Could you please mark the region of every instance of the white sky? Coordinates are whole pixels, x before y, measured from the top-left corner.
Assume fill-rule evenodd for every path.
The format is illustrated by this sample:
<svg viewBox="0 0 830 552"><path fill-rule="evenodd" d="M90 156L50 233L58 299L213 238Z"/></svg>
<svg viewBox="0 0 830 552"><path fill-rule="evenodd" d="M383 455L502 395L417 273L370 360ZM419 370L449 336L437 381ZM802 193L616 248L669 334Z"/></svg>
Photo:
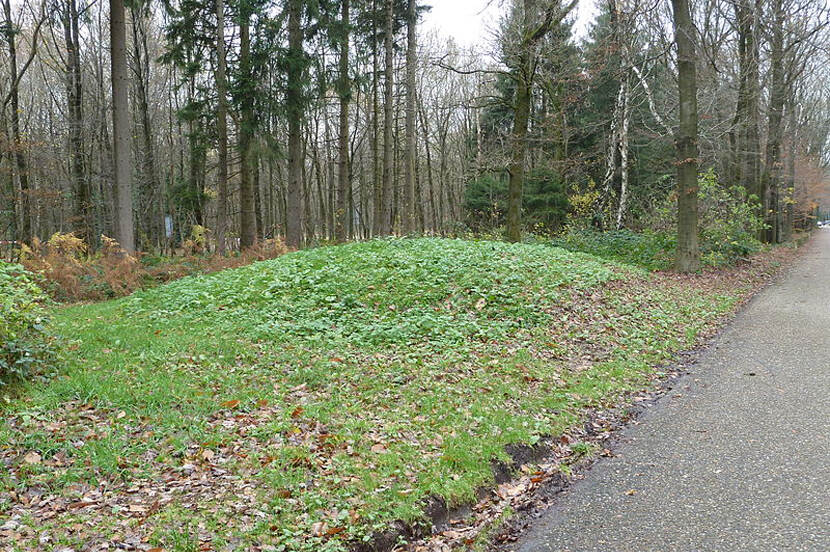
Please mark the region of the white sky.
<svg viewBox="0 0 830 552"><path fill-rule="evenodd" d="M435 29L445 36L452 36L460 46L469 46L486 43L491 38L491 30L496 27L500 14L504 11L508 1L501 0L428 0L424 3L432 4L432 10L426 14L424 23L427 29ZM580 0L577 10L577 22L575 28L576 35L580 36L584 33L588 25L593 20L596 0Z"/></svg>

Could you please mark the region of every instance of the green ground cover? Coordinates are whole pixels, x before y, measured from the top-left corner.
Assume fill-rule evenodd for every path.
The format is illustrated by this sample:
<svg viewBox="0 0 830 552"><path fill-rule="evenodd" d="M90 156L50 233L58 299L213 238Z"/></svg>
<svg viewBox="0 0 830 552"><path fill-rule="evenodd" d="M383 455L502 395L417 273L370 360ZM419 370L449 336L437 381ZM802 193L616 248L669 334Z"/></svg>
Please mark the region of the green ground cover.
<svg viewBox="0 0 830 552"><path fill-rule="evenodd" d="M613 406L629 391L648 385L663 361L694 343L753 289L762 270L683 277L656 273L545 245L423 238L377 241L308 250L220 273L187 278L119 300L64 308L55 313L56 329L68 342L64 368L48 385L33 385L7 404L0 427L0 541L12 550L75 549L130 543L138 548L178 551L239 549L339 551L398 520L417 521L426 498L439 495L452 503L473 499L476 488L491 482L491 460L506 460L505 446L559 434L580 421L586 409Z"/></svg>

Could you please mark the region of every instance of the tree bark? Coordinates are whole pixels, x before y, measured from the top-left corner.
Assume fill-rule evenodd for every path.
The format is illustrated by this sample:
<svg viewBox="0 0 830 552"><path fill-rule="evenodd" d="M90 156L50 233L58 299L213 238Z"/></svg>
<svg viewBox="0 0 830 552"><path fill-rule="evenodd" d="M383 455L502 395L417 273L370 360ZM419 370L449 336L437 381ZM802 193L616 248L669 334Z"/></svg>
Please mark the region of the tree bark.
<svg viewBox="0 0 830 552"><path fill-rule="evenodd" d="M760 85L759 62L760 54L758 34L760 7L760 0L732 0L737 25L738 37L739 74L738 97L734 122L733 136L735 164L735 178L749 193L758 196L762 201L765 195L761 177L760 148Z"/></svg>
<svg viewBox="0 0 830 552"><path fill-rule="evenodd" d="M240 161L240 245L242 249L249 248L255 245L257 238L256 215L256 201L252 171L253 167L252 148L255 122L253 110L253 79L250 50L251 46L250 29L250 4L244 0L240 4L240 17L239 21L240 37L240 71L242 82L241 89L239 143Z"/></svg>
<svg viewBox="0 0 830 552"><path fill-rule="evenodd" d="M113 105L113 151L115 171L115 187L117 194L117 230L116 239L124 250L130 253L135 252L135 243L132 199L131 140L131 134L128 99L129 81L126 50L127 51L124 0L110 0L111 64L111 74Z"/></svg>
<svg viewBox="0 0 830 552"><path fill-rule="evenodd" d="M416 231L416 138L415 134L416 116L415 106L416 92L417 48L417 27L416 0L409 0L408 4L407 25L406 83L406 105L404 175L405 183L402 219L403 232L408 235Z"/></svg>
<svg viewBox="0 0 830 552"><path fill-rule="evenodd" d="M351 83L349 75L350 8L350 0L341 0L341 23L342 27L340 39L339 68L339 97L340 95L338 138L338 176L336 193L335 220L335 237L338 241L342 242L348 239L349 223L351 212L348 208L348 197L351 184L349 156L349 109L351 98Z"/></svg>
<svg viewBox="0 0 830 552"><path fill-rule="evenodd" d="M390 235L392 228L393 192L392 181L394 177L393 134L393 126L394 122L393 113L393 88L394 84L393 45L394 20L393 16L394 0L387 0L386 7L386 22L384 46L385 60L384 105L384 143L382 189L382 203L380 227L380 235Z"/></svg>
<svg viewBox="0 0 830 552"><path fill-rule="evenodd" d="M380 145L380 116L379 83L380 65L378 52L379 48L378 33L378 28L373 25L372 32L372 62L373 66L372 75L372 191L372 236L382 235L383 189L381 174ZM372 13L376 14L378 10L377 0L372 0ZM372 22L376 21L377 17L373 17Z"/></svg>
<svg viewBox="0 0 830 552"><path fill-rule="evenodd" d="M527 145L528 124L530 116L533 83L536 71L537 57L535 46L552 28L560 23L577 5L577 0L573 0L568 6L561 7L559 2L550 2L545 9L540 23L536 0L523 0L523 16L520 42L513 76L516 84L516 97L514 107L514 124L511 138L508 191L507 226L507 240L517 242L521 240L522 225L521 221L522 201Z"/></svg>
<svg viewBox="0 0 830 552"><path fill-rule="evenodd" d="M622 118L620 132L620 169L621 173L620 186L620 193L615 227L618 231L623 227L623 223L627 207L629 191L629 128L631 108L630 87L627 74L622 85L623 89L623 103Z"/></svg>
<svg viewBox="0 0 830 552"><path fill-rule="evenodd" d="M218 163L217 172L217 191L218 199L216 232L217 250L218 254L224 254L226 249L226 236L228 217L228 136L227 116L228 112L226 62L225 44L224 5L224 0L215 0L215 7L217 22L216 37L217 59L215 75L217 95L217 111L216 115Z"/></svg>
<svg viewBox="0 0 830 552"><path fill-rule="evenodd" d="M681 272L692 272L699 268L697 175L698 171L698 121L696 63L696 33L690 11L689 0L672 0L675 37L677 49L679 106L679 128L675 138L677 153L678 232L677 236L676 269Z"/></svg>
<svg viewBox="0 0 830 552"><path fill-rule="evenodd" d="M763 240L770 244L780 242L779 225L779 184L781 169L781 151L783 139L783 114L786 97L786 80L784 68L784 58L783 31L784 21L783 4L781 0L772 0L772 35L770 39L770 97L768 111L768 136L765 155L765 163L763 179L763 187L764 195L761 199L764 210L765 231Z"/></svg>
<svg viewBox="0 0 830 552"><path fill-rule="evenodd" d="M9 78L10 87L8 98L10 107L13 153L16 167L18 184L16 188L12 179L12 194L13 204L20 204L20 214L21 224L18 235L13 239L19 239L24 242L31 242L32 232L28 169L20 128L19 84L21 76L18 71L16 43L16 32L12 18L10 0L3 0L3 7L5 19L5 36L7 44L9 57ZM16 229L16 219L15 210L12 208L12 228ZM19 198L17 192L18 187L20 191Z"/></svg>
<svg viewBox="0 0 830 552"><path fill-rule="evenodd" d="M144 30L141 26L143 17L139 7L131 7L131 25L133 44L133 55L135 66L135 96L142 133L143 151L141 156L140 165L145 184L143 197L148 200L161 191L156 169L155 151L149 111L148 91L150 80L149 68L150 58L147 51L147 42ZM159 213L153 213L154 222L160 223L163 219L165 209L161 207ZM160 230L159 237L164 234L163 224ZM151 228L159 226L151 224Z"/></svg>
<svg viewBox="0 0 830 552"><path fill-rule="evenodd" d="M76 0L69 0L64 7L63 21L65 45L67 50L66 65L67 114L69 135L70 167L70 177L74 200L74 210L72 224L76 236L89 243L92 237L91 203L89 188L85 173L83 129L83 91L81 79L79 17Z"/></svg>
<svg viewBox="0 0 830 552"><path fill-rule="evenodd" d="M303 45L302 16L303 0L288 0L288 38L289 42L286 105L288 120L288 181L286 203L286 244L292 248L298 248L302 245L303 191L303 170L304 160L302 148L302 118L304 113L302 96L304 56Z"/></svg>

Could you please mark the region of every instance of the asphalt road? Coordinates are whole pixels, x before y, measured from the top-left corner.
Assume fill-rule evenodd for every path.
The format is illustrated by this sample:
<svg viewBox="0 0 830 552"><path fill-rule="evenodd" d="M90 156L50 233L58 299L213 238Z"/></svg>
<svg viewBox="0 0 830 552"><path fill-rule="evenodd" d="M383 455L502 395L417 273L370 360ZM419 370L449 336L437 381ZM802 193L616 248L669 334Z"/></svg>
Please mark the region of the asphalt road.
<svg viewBox="0 0 830 552"><path fill-rule="evenodd" d="M760 293L712 345L684 379L668 395L640 417L638 423L623 432L615 457L599 462L582 480L572 485L514 547L515 551L610 551L830 551L830 230L822 230L786 278Z"/></svg>

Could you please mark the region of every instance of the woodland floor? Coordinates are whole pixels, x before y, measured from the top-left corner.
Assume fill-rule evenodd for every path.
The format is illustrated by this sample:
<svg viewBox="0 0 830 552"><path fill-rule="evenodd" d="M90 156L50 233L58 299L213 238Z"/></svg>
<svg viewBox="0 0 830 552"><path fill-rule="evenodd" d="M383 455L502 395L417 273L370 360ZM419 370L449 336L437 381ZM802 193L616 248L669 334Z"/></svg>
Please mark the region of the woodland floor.
<svg viewBox="0 0 830 552"><path fill-rule="evenodd" d="M368 539L397 520L414 522L422 518L425 501L437 495L452 504L474 501L477 489L493 483L492 460L508 460L504 447L562 435L585 420L586 413L614 407L655 384L667 360L707 338L794 253L782 247L735 267L688 276L655 273L548 246L440 239L385 240L308 250L212 275L187 278L116 301L65 308L56 312L56 327L67 339L69 351L61 372L46 385L34 386L5 406L0 427L0 550L256 550L341 551ZM494 501L527 491L542 479L534 466L517 466L517 480L494 495ZM477 530L444 532L416 546L435 549L475 544ZM597 454L596 444L562 440L572 457ZM567 463L553 468L567 473Z"/></svg>

